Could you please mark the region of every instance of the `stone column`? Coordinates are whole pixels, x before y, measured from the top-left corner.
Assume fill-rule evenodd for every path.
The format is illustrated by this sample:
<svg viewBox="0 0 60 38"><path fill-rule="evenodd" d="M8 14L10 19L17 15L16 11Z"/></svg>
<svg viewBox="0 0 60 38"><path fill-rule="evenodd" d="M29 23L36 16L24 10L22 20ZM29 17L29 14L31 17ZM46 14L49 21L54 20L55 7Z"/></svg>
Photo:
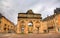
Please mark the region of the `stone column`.
<svg viewBox="0 0 60 38"><path fill-rule="evenodd" d="M34 21L33 23L33 32L35 35L36 31L36 25Z"/></svg>
<svg viewBox="0 0 60 38"><path fill-rule="evenodd" d="M28 22L26 22L25 25L25 33L28 34Z"/></svg>
<svg viewBox="0 0 60 38"><path fill-rule="evenodd" d="M20 22L18 22L17 27L17 33L21 33L21 29L20 26L21 26Z"/></svg>

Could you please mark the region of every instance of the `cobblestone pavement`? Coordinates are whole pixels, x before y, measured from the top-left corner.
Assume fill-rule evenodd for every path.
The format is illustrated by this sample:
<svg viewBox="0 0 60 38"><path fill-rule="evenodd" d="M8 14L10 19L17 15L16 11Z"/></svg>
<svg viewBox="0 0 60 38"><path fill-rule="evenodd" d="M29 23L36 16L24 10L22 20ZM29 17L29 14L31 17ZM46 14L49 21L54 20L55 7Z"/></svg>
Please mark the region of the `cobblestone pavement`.
<svg viewBox="0 0 60 38"><path fill-rule="evenodd" d="M60 38L60 34L0 34L0 38Z"/></svg>

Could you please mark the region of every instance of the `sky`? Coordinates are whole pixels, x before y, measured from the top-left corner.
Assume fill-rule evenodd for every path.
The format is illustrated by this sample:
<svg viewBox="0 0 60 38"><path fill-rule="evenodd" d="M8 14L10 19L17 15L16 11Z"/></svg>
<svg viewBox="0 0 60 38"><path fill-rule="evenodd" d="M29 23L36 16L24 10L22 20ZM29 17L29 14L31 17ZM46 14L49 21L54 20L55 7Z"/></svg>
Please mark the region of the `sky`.
<svg viewBox="0 0 60 38"><path fill-rule="evenodd" d="M18 13L26 13L28 11L26 10L32 9L34 13L42 14L42 18L45 18L46 17L54 14L54 9L59 8L60 8L60 0L0 0L0 14L1 12L3 16L4 16L15 24L17 24L17 21Z"/></svg>

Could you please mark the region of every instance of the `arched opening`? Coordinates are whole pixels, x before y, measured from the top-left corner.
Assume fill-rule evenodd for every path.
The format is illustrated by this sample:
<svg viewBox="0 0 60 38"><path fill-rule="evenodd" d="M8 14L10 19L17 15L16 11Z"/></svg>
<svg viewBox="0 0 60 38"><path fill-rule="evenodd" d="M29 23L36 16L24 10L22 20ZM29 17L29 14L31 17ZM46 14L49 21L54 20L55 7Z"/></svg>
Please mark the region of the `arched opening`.
<svg viewBox="0 0 60 38"><path fill-rule="evenodd" d="M24 25L22 25L21 28L21 32L23 35L24 31Z"/></svg>
<svg viewBox="0 0 60 38"><path fill-rule="evenodd" d="M8 33L14 33L16 32L12 29L8 29Z"/></svg>
<svg viewBox="0 0 60 38"><path fill-rule="evenodd" d="M28 26L33 26L32 22L30 22L29 21Z"/></svg>
<svg viewBox="0 0 60 38"><path fill-rule="evenodd" d="M37 33L39 33L39 28L41 27L36 27L37 29Z"/></svg>
<svg viewBox="0 0 60 38"><path fill-rule="evenodd" d="M6 28L4 28L4 31L6 31Z"/></svg>
<svg viewBox="0 0 60 38"><path fill-rule="evenodd" d="M28 24L28 33L32 33L33 31L32 32L33 28L33 24L34 23L30 22Z"/></svg>
<svg viewBox="0 0 60 38"><path fill-rule="evenodd" d="M4 27L4 33L6 33L6 29L8 28Z"/></svg>
<svg viewBox="0 0 60 38"><path fill-rule="evenodd" d="M58 28L58 32L60 32L60 28Z"/></svg>
<svg viewBox="0 0 60 38"><path fill-rule="evenodd" d="M53 26L49 26L48 28L48 32L52 32L51 33L55 32L55 27Z"/></svg>

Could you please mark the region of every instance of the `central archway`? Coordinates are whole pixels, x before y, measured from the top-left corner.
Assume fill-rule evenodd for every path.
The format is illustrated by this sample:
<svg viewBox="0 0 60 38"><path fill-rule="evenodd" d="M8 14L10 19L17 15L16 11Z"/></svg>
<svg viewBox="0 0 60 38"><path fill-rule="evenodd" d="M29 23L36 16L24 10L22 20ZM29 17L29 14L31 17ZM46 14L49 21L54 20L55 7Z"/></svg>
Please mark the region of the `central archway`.
<svg viewBox="0 0 60 38"><path fill-rule="evenodd" d="M28 33L33 33L33 22L31 20L28 24Z"/></svg>

